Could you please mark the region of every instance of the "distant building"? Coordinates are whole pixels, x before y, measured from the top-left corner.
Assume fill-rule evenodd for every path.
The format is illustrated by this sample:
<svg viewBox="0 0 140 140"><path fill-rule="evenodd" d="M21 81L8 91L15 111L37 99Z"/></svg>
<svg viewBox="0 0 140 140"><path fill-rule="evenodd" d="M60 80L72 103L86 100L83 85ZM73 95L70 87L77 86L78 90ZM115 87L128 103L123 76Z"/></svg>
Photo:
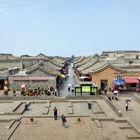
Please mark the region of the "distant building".
<svg viewBox="0 0 140 140"><path fill-rule="evenodd" d="M6 60L15 59L16 57L11 54L8 54L0 53L0 60Z"/></svg>
<svg viewBox="0 0 140 140"><path fill-rule="evenodd" d="M120 58L121 57L125 59L140 59L140 51L130 50L125 50L123 51L106 51L102 52L101 56L105 58Z"/></svg>

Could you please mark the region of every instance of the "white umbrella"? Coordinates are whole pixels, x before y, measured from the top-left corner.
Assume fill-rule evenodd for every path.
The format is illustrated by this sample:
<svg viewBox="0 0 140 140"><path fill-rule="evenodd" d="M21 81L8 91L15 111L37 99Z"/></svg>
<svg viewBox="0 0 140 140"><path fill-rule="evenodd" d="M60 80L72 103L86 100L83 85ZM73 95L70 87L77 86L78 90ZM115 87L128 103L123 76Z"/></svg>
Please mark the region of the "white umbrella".
<svg viewBox="0 0 140 140"><path fill-rule="evenodd" d="M25 88L27 86L24 84L20 86L22 87L20 88Z"/></svg>
<svg viewBox="0 0 140 140"><path fill-rule="evenodd" d="M80 76L79 79L83 79L88 78L90 77L84 76Z"/></svg>

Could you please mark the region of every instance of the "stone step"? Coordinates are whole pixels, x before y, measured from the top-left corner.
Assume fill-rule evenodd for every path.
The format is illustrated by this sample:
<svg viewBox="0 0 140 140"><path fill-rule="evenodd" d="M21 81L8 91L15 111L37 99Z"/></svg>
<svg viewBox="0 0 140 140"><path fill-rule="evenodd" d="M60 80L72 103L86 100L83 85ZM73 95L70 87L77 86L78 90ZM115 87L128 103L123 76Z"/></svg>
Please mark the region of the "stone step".
<svg viewBox="0 0 140 140"><path fill-rule="evenodd" d="M11 122L10 120L10 122L6 127L6 129L10 129L15 122L13 119Z"/></svg>
<svg viewBox="0 0 140 140"><path fill-rule="evenodd" d="M73 103L69 101L68 103L68 107L73 107Z"/></svg>
<svg viewBox="0 0 140 140"><path fill-rule="evenodd" d="M50 110L48 107L46 110L45 108L45 111L41 114L44 115L48 115Z"/></svg>
<svg viewBox="0 0 140 140"><path fill-rule="evenodd" d="M99 120L95 120L95 122L98 128L103 128L102 124Z"/></svg>
<svg viewBox="0 0 140 140"><path fill-rule="evenodd" d="M97 126L96 127L96 122L95 121L91 121L90 123L91 125L92 131L96 139L97 140L103 140L104 138L101 132Z"/></svg>
<svg viewBox="0 0 140 140"><path fill-rule="evenodd" d="M118 112L119 110L115 110L114 108L112 108L112 106L110 106L110 104L113 105L112 102L111 102L107 100L107 102L103 101L103 100L100 101L98 102L99 104L103 108L104 112L107 116L112 118L113 117L114 118L118 117ZM106 103L109 102L109 103ZM110 104L109 103L110 103ZM114 107L115 107L115 106Z"/></svg>
<svg viewBox="0 0 140 140"><path fill-rule="evenodd" d="M51 106L51 102L47 102L45 106L46 108L50 108Z"/></svg>
<svg viewBox="0 0 140 140"><path fill-rule="evenodd" d="M129 125L126 124L118 127L121 129L133 129L133 127Z"/></svg>
<svg viewBox="0 0 140 140"><path fill-rule="evenodd" d="M127 120L123 118L115 118L115 122L118 123L127 123Z"/></svg>
<svg viewBox="0 0 140 140"><path fill-rule="evenodd" d="M140 135L128 135L127 138L129 140L140 140Z"/></svg>
<svg viewBox="0 0 140 140"><path fill-rule="evenodd" d="M93 103L91 109L94 114L98 114L99 113L103 114L104 113L100 106L99 107L98 102L94 102L94 105Z"/></svg>
<svg viewBox="0 0 140 140"><path fill-rule="evenodd" d="M69 114L73 114L73 108L67 108L67 113Z"/></svg>
<svg viewBox="0 0 140 140"><path fill-rule="evenodd" d="M14 123L11 128L12 129L8 129L10 130L6 132L8 133L5 135L5 140L9 140L18 127L20 125L21 121L17 121L19 122L14 122Z"/></svg>
<svg viewBox="0 0 140 140"><path fill-rule="evenodd" d="M8 107L4 113L5 114L13 113L14 112L21 106L22 102L21 101L17 101L13 103L9 106L11 107Z"/></svg>

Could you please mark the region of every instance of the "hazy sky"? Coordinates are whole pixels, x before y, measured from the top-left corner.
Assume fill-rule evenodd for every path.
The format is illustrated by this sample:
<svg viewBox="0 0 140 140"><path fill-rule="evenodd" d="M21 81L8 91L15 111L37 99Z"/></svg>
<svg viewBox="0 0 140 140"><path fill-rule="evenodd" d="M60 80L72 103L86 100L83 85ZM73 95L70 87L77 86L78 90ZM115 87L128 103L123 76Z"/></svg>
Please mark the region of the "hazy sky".
<svg viewBox="0 0 140 140"><path fill-rule="evenodd" d="M98 53L109 50L140 50L140 0L0 0L0 53L12 53L15 55L27 54L32 55L36 55L41 52L47 55L54 55L71 56L72 54L77 55L88 55Z"/></svg>

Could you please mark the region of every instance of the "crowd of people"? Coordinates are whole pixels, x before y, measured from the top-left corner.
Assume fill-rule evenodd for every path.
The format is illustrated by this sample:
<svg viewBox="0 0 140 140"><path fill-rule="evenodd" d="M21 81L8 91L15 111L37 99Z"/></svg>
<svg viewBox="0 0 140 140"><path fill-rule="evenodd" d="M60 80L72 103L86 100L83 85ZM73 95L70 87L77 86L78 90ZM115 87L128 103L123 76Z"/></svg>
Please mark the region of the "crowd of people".
<svg viewBox="0 0 140 140"><path fill-rule="evenodd" d="M23 96L38 96L42 95L53 96L60 96L59 92L56 88L50 87L49 87L46 89L45 89L42 87L38 87L33 89L29 86L27 87L26 85L25 87L21 87L20 94ZM9 92L9 89L6 87L5 86L3 93L4 91L4 95L7 96L8 96ZM17 96L16 95L18 91L15 89L14 88L12 92L13 96Z"/></svg>
<svg viewBox="0 0 140 140"><path fill-rule="evenodd" d="M35 88L33 89L29 86L27 87L26 85L25 87L21 87L21 91L20 92L22 96L39 96L43 95L52 96L60 96L60 95L59 91L55 88L55 90L53 87L49 87L46 89L45 89L42 87ZM114 90L112 90L112 91L114 95L111 97L112 96L108 96L108 98L110 101L114 99L117 101L118 101L118 93L119 93L118 89L114 88ZM68 84L68 92L74 92L74 85L72 84ZM9 88L5 86L4 89L4 95L7 96L8 96L9 89L7 89ZM128 111L129 101L131 100L126 100L125 103L125 107L126 111ZM54 116L57 121L57 110L55 107L54 112L55 113ZM17 92L14 88L12 92L14 97L15 95L16 97L16 92Z"/></svg>
<svg viewBox="0 0 140 140"><path fill-rule="evenodd" d="M55 87L55 89L52 87L48 87L50 88L45 89L42 87L40 87L32 89L29 87L27 89L23 88L22 90L21 88L21 95L26 96L26 95L31 96L37 96L42 95L53 96L51 95L55 96L59 96L59 93L57 89Z"/></svg>

